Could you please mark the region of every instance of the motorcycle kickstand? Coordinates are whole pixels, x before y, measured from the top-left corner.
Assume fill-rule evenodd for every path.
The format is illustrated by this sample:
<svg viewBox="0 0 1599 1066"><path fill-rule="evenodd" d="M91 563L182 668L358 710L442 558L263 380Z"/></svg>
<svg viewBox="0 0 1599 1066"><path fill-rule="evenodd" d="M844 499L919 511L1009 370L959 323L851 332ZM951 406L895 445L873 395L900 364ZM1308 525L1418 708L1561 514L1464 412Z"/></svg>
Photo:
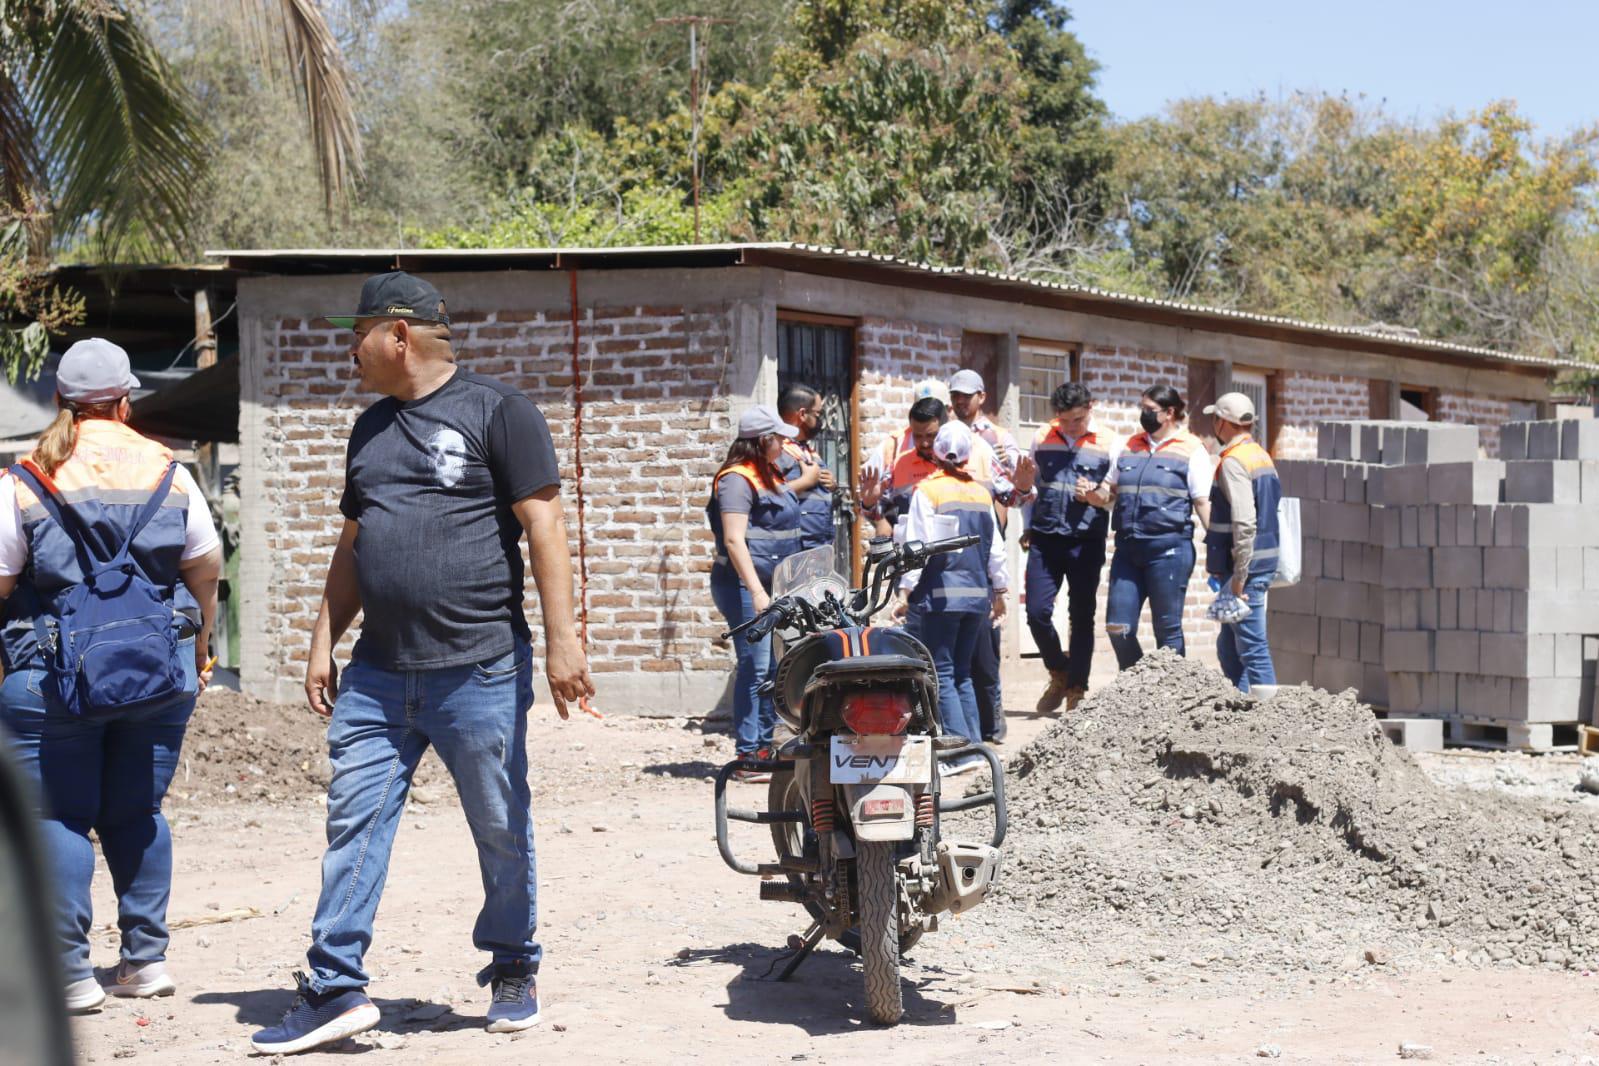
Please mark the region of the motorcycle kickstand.
<svg viewBox="0 0 1599 1066"><path fill-rule="evenodd" d="M823 937L823 930L820 923L813 923L804 935L799 946L795 949L795 953L774 980L778 982L786 982L813 951ZM802 938L791 937L789 946L793 947L793 941Z"/></svg>

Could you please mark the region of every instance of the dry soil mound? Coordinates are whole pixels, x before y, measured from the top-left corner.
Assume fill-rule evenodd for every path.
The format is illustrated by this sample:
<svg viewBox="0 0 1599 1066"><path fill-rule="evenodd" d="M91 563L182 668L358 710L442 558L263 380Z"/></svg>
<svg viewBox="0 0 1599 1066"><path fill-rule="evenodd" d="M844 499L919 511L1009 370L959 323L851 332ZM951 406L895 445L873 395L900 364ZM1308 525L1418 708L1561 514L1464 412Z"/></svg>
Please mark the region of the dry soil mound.
<svg viewBox="0 0 1599 1066"><path fill-rule="evenodd" d="M1134 957L1190 958L1196 966L1298 968L1362 965L1363 956L1522 962L1590 969L1599 963L1599 918L1594 909L1599 821L1573 803L1539 803L1505 795L1445 790L1429 782L1410 757L1381 737L1371 712L1350 694L1334 695L1306 687L1286 688L1266 702L1240 695L1211 670L1167 652L1145 658L1018 754L1009 767L1012 831L995 909L1022 934Z"/></svg>

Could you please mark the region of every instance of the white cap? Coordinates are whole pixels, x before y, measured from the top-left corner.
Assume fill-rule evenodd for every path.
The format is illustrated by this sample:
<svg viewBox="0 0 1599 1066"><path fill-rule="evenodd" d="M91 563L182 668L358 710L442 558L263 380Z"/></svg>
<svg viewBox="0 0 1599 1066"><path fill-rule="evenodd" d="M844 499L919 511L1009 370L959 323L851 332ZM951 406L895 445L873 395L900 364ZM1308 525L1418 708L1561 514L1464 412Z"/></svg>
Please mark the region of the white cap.
<svg viewBox="0 0 1599 1066"><path fill-rule="evenodd" d="M958 393L972 395L986 391L982 377L975 371L968 369L963 369L956 372L950 380L948 385L950 393Z"/></svg>
<svg viewBox="0 0 1599 1066"><path fill-rule="evenodd" d="M1203 410L1203 414L1216 416L1234 424L1244 426L1252 425L1256 417L1253 401L1245 393L1231 392L1221 396L1212 404L1206 406Z"/></svg>
<svg viewBox="0 0 1599 1066"><path fill-rule="evenodd" d="M98 403L121 398L141 384L131 372L128 355L121 346L101 338L89 338L72 344L63 355L57 370L56 390L67 402Z"/></svg>
<svg viewBox="0 0 1599 1066"><path fill-rule="evenodd" d="M913 388L913 402L930 397L936 397L947 405L950 401L949 389L942 380L929 378L918 382Z"/></svg>
<svg viewBox="0 0 1599 1066"><path fill-rule="evenodd" d="M797 428L783 421L779 416L775 408L769 405L756 405L745 410L739 418L738 439L754 439L770 434L776 434L790 438L797 438L799 432Z"/></svg>
<svg viewBox="0 0 1599 1066"><path fill-rule="evenodd" d="M969 459L973 444L973 437L969 428L963 423L957 420L951 420L943 425L936 436L933 448L934 458L952 465L962 465Z"/></svg>

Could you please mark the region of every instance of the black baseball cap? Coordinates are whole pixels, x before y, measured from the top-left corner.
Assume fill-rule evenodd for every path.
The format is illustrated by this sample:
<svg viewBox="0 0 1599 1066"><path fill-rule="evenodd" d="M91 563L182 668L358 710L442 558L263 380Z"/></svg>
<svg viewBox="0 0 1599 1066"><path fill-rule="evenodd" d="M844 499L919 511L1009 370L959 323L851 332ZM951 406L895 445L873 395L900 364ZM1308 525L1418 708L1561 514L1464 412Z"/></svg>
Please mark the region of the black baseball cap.
<svg viewBox="0 0 1599 1066"><path fill-rule="evenodd" d="M366 317L398 317L447 325L450 321L442 294L428 282L402 271L396 271L369 277L363 284L357 309L352 315L328 315L326 319L338 328L353 328L356 319Z"/></svg>

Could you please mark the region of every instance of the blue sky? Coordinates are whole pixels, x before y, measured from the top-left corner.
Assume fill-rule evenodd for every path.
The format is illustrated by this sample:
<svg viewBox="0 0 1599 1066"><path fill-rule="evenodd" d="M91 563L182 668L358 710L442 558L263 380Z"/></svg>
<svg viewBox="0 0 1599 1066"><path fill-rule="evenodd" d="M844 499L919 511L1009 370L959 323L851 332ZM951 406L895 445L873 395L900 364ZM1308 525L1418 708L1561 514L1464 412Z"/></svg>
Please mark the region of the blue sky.
<svg viewBox="0 0 1599 1066"><path fill-rule="evenodd" d="M1397 117L1430 121L1451 110L1462 114L1496 99L1513 98L1544 135L1559 135L1599 121L1599 3L1594 0L1519 0L1509 3L1480 0L1350 0L1315 4L1299 0L1224 0L1210 3L1169 0L1067 0L1074 30L1101 65L1099 93L1117 117L1136 118L1159 112L1166 101L1192 95L1284 96L1297 88L1363 94Z"/></svg>

